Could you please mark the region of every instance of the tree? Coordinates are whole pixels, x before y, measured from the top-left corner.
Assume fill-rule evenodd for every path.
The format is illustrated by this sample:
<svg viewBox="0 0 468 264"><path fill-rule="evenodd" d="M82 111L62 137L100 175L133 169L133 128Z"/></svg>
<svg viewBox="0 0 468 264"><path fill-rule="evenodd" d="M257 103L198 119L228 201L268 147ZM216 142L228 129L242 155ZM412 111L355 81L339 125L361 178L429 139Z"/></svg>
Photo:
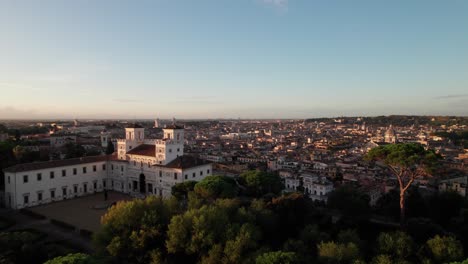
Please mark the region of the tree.
<svg viewBox="0 0 468 264"><path fill-rule="evenodd" d="M458 240L451 236L442 236L436 235L435 237L427 241L426 245L434 260L438 263L445 263L453 261L458 261L462 260L464 256L463 252L463 248L462 244Z"/></svg>
<svg viewBox="0 0 468 264"><path fill-rule="evenodd" d="M330 242L321 242L318 246L318 253L319 259L323 263L348 263L359 258L359 249L357 245L353 243L337 243L332 241Z"/></svg>
<svg viewBox="0 0 468 264"><path fill-rule="evenodd" d="M400 231L389 233L382 233L378 236L377 241L377 249L379 253L384 255L388 255L392 257L396 260L404 260L410 256L413 252L413 241L411 237L405 233Z"/></svg>
<svg viewBox="0 0 468 264"><path fill-rule="evenodd" d="M188 198L188 193L194 190L194 188L197 183L196 181L186 181L184 182L175 184L172 188L171 190L171 194L179 200L186 199Z"/></svg>
<svg viewBox="0 0 468 264"><path fill-rule="evenodd" d="M236 196L238 192L238 188L234 180L234 179L224 176L218 176L212 175L214 176L208 176L201 181L196 184L194 188L194 192L199 196L205 199L213 200L219 198L231 198Z"/></svg>
<svg viewBox="0 0 468 264"><path fill-rule="evenodd" d="M107 144L106 152L104 152L108 155L109 155L113 154L115 150L114 147L113 143L110 141L108 141Z"/></svg>
<svg viewBox="0 0 468 264"><path fill-rule="evenodd" d="M56 257L56 258L49 260L43 264L97 264L99 263L96 259L89 255L81 253L76 253L74 254L69 254L65 256Z"/></svg>
<svg viewBox="0 0 468 264"><path fill-rule="evenodd" d="M359 191L355 187L345 185L338 188L329 194L327 205L330 208L339 210L343 215L348 217L355 218L367 217L370 213L369 198L368 196Z"/></svg>
<svg viewBox="0 0 468 264"><path fill-rule="evenodd" d="M269 193L279 194L283 188L283 185L279 176L275 174L254 170L245 172L240 175L240 180L241 184L247 188L247 194L252 196L259 197Z"/></svg>
<svg viewBox="0 0 468 264"><path fill-rule="evenodd" d="M377 147L369 151L365 158L370 161L376 161L383 162L389 169L393 175L397 178L400 192L400 222L403 227L405 221L405 196L407 191L415 180L422 177L430 176L436 167L440 158L434 151L425 149L422 145L415 143L402 143L398 144L391 144Z"/></svg>
<svg viewBox="0 0 468 264"><path fill-rule="evenodd" d="M273 252L268 252L261 255L257 257L255 263L258 264L292 264L299 263L299 259L295 252L291 252L275 251Z"/></svg>
<svg viewBox="0 0 468 264"><path fill-rule="evenodd" d="M109 209L107 213L101 218L102 225L100 231L95 234L94 240L98 250L101 254L113 257L123 263L149 263L152 258L156 256L164 257L165 254L164 247L166 236L166 230L172 216L180 211L174 199L161 199L155 196L151 196L143 200L135 200L118 203Z"/></svg>
<svg viewBox="0 0 468 264"><path fill-rule="evenodd" d="M73 158L77 158L85 156L86 152L86 151L83 146L73 143L68 143L64 146L65 150L65 157L68 159Z"/></svg>
<svg viewBox="0 0 468 264"><path fill-rule="evenodd" d="M173 255L185 256L187 258L192 257L192 262L199 261L202 263L236 263L247 262L248 257L258 246L258 242L260 238L260 232L257 226L254 225L254 217L247 212L245 208L241 207L239 201L230 199L218 199L212 204L205 205L198 209L191 209L180 215L177 215L172 218L168 228L166 246L168 252Z"/></svg>

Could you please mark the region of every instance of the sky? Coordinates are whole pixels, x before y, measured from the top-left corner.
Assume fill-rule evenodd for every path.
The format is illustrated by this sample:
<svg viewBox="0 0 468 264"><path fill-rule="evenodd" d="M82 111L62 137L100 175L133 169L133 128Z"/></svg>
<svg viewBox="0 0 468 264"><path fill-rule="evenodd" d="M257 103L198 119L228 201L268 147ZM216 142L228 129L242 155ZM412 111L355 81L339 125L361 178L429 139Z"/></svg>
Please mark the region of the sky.
<svg viewBox="0 0 468 264"><path fill-rule="evenodd" d="M33 118L293 118L344 116L368 116L398 114L433 115L468 115L468 1L464 0L340 0L151 0L147 1L91 0L68 1L60 0L2 0L0 4L0 119Z"/></svg>

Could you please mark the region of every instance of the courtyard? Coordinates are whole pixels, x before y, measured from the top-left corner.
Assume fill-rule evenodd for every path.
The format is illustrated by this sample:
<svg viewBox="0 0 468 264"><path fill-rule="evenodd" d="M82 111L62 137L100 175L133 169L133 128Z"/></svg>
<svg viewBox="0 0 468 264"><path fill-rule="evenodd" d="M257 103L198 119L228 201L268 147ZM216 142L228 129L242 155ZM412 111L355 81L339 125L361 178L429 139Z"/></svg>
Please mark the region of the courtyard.
<svg viewBox="0 0 468 264"><path fill-rule="evenodd" d="M56 202L50 204L29 208L28 209L49 219L53 219L72 225L81 230L84 229L95 233L100 227L100 218L106 213L108 208L112 203L120 201L132 200L133 198L128 195L121 193L109 191L107 201L104 201L104 193L98 193L90 195L67 200Z"/></svg>

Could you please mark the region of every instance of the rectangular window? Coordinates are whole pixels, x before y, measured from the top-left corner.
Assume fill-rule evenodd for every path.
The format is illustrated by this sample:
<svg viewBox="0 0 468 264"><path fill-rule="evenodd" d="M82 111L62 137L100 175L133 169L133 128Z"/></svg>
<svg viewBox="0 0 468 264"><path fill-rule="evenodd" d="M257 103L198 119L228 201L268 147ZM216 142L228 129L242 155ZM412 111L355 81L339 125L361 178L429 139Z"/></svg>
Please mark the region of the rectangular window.
<svg viewBox="0 0 468 264"><path fill-rule="evenodd" d="M200 176L204 175L203 174L203 171L200 171Z"/></svg>
<svg viewBox="0 0 468 264"><path fill-rule="evenodd" d="M54 171L51 171L50 174L50 179L53 179L55 175L54 176Z"/></svg>
<svg viewBox="0 0 468 264"><path fill-rule="evenodd" d="M106 170L106 164L103 164L102 166L102 170Z"/></svg>
<svg viewBox="0 0 468 264"><path fill-rule="evenodd" d="M66 175L66 170L62 170L62 177L65 177Z"/></svg>
<svg viewBox="0 0 468 264"><path fill-rule="evenodd" d="M124 170L124 167L122 165L121 167L121 172L125 171Z"/></svg>
<svg viewBox="0 0 468 264"><path fill-rule="evenodd" d="M51 190L50 192L50 196L51 198L55 198L55 190Z"/></svg>
<svg viewBox="0 0 468 264"><path fill-rule="evenodd" d="M195 178L196 177L196 173L195 172L192 174L192 178Z"/></svg>
<svg viewBox="0 0 468 264"><path fill-rule="evenodd" d="M174 179L177 180L177 175L178 177L177 173L174 173Z"/></svg>
<svg viewBox="0 0 468 264"><path fill-rule="evenodd" d="M96 172L97 170L97 166L95 165L93 165L93 172Z"/></svg>
<svg viewBox="0 0 468 264"><path fill-rule="evenodd" d="M159 171L159 177L162 177L162 171Z"/></svg>
<svg viewBox="0 0 468 264"><path fill-rule="evenodd" d="M93 187L95 191L97 188L97 182L93 182Z"/></svg>
<svg viewBox="0 0 468 264"><path fill-rule="evenodd" d="M78 191L78 186L75 185L74 188L74 193L76 194Z"/></svg>
<svg viewBox="0 0 468 264"><path fill-rule="evenodd" d="M106 180L103 180L103 187L106 188Z"/></svg>
<svg viewBox="0 0 468 264"><path fill-rule="evenodd" d="M37 199L38 201L42 201L42 193L38 193L37 195Z"/></svg>
<svg viewBox="0 0 468 264"><path fill-rule="evenodd" d="M82 168L84 175L87 171L87 167L84 167Z"/></svg>
<svg viewBox="0 0 468 264"><path fill-rule="evenodd" d="M23 178L23 183L28 183L28 175L24 175Z"/></svg>
<svg viewBox="0 0 468 264"><path fill-rule="evenodd" d="M77 173L77 169L75 168L73 168L73 175L76 175Z"/></svg>
<svg viewBox="0 0 468 264"><path fill-rule="evenodd" d="M67 189L66 188L62 188L62 193L64 197L67 195Z"/></svg>
<svg viewBox="0 0 468 264"><path fill-rule="evenodd" d="M112 163L111 166L111 170L114 170L114 167Z"/></svg>
<svg viewBox="0 0 468 264"><path fill-rule="evenodd" d="M42 175L43 174L39 173L37 175L37 181L41 181L42 179Z"/></svg>
<svg viewBox="0 0 468 264"><path fill-rule="evenodd" d="M24 197L23 195L24 203L24 204L28 204L29 202L29 195L25 195Z"/></svg>
<svg viewBox="0 0 468 264"><path fill-rule="evenodd" d="M10 176L8 176L8 184L10 184Z"/></svg>
<svg viewBox="0 0 468 264"><path fill-rule="evenodd" d="M185 179L188 179L188 175L186 173L185 175Z"/></svg>
<svg viewBox="0 0 468 264"><path fill-rule="evenodd" d="M209 168L207 171L207 174L211 173L210 172Z"/></svg>

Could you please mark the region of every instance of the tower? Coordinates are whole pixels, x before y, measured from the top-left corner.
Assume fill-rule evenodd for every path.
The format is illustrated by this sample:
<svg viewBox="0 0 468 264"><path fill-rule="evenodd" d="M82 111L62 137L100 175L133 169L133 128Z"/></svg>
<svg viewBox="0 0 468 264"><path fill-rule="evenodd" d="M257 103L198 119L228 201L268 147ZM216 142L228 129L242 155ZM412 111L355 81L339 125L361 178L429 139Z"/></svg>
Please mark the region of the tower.
<svg viewBox="0 0 468 264"><path fill-rule="evenodd" d="M171 162L178 157L184 155L184 128L180 126L172 125L166 126L163 130L163 139L156 141L156 157L159 164L164 165Z"/></svg>
<svg viewBox="0 0 468 264"><path fill-rule="evenodd" d="M122 139L118 140L117 144L118 150L118 158L121 159L126 159L126 153L132 149L144 143L144 128L141 126L137 124L131 124L125 128L125 139Z"/></svg>
<svg viewBox="0 0 468 264"><path fill-rule="evenodd" d="M161 124L160 125L160 121L158 117L154 122L154 128L159 128Z"/></svg>

